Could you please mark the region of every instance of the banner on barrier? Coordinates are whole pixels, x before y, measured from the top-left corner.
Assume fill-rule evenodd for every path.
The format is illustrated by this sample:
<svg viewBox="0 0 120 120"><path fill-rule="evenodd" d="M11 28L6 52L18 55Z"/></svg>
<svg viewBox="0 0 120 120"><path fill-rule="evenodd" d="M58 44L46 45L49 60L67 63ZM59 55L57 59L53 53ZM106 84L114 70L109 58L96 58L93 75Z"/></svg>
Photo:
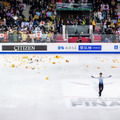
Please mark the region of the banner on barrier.
<svg viewBox="0 0 120 120"><path fill-rule="evenodd" d="M2 51L47 51L47 45L2 45Z"/></svg>

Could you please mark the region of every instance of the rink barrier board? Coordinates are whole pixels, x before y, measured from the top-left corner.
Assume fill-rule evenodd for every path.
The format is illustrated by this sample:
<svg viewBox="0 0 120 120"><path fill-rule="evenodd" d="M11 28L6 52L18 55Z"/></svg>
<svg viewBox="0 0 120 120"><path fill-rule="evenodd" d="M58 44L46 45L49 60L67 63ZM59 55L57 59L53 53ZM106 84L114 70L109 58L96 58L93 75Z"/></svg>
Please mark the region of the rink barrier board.
<svg viewBox="0 0 120 120"><path fill-rule="evenodd" d="M120 54L120 52L0 52L0 54Z"/></svg>
<svg viewBox="0 0 120 120"><path fill-rule="evenodd" d="M120 44L116 43L98 43L100 44L92 43L86 43L88 44L84 43L33 43L35 44L31 43L4 43L0 45L0 54L120 54Z"/></svg>

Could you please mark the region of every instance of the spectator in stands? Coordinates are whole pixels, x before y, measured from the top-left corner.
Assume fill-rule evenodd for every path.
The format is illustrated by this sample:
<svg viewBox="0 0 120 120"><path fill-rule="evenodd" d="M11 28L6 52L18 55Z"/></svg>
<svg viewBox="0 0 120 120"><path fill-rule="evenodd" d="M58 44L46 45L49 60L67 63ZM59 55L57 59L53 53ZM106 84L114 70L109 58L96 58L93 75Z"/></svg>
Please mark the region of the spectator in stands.
<svg viewBox="0 0 120 120"><path fill-rule="evenodd" d="M112 31L112 27L111 29L110 24L106 30L106 34L112 34L113 32Z"/></svg>
<svg viewBox="0 0 120 120"><path fill-rule="evenodd" d="M118 20L116 24L118 28L120 25L120 20Z"/></svg>
<svg viewBox="0 0 120 120"><path fill-rule="evenodd" d="M111 20L115 19L117 20L118 18L118 14L116 10L117 8L116 6L117 4L115 0L108 1L102 0L99 1L100 0L97 0L96 2L95 0L94 9L94 20L95 18L96 20L98 15L98 18L97 22L100 22L102 24L103 28L103 32L104 34L107 30L107 34L109 30L112 30L112 33L114 33L116 28L119 23L120 22L115 23ZM96 13L97 10L97 14ZM106 21L107 19L107 23Z"/></svg>
<svg viewBox="0 0 120 120"><path fill-rule="evenodd" d="M104 34L107 28L107 20L105 20L103 26L103 32Z"/></svg>
<svg viewBox="0 0 120 120"><path fill-rule="evenodd" d="M93 27L93 33L95 31L96 23L97 22L93 19L92 23Z"/></svg>
<svg viewBox="0 0 120 120"><path fill-rule="evenodd" d="M64 24L63 18L60 22L60 32L62 35L62 28Z"/></svg>
<svg viewBox="0 0 120 120"><path fill-rule="evenodd" d="M96 11L94 13L94 20L97 21L98 21L98 15Z"/></svg>
<svg viewBox="0 0 120 120"><path fill-rule="evenodd" d="M115 26L113 21L111 19L110 26L110 27L114 27Z"/></svg>
<svg viewBox="0 0 120 120"><path fill-rule="evenodd" d="M84 18L82 21L82 25L85 25L86 24L86 20Z"/></svg>
<svg viewBox="0 0 120 120"><path fill-rule="evenodd" d="M30 35L27 35L26 43L27 42L29 42L27 43L32 42L32 38L31 40Z"/></svg>

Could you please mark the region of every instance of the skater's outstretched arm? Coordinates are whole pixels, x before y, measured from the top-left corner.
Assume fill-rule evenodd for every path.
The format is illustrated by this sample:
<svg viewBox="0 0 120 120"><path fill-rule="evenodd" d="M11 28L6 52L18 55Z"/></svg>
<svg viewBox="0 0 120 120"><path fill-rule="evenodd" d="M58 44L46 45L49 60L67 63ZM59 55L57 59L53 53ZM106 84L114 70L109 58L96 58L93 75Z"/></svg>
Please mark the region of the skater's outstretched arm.
<svg viewBox="0 0 120 120"><path fill-rule="evenodd" d="M98 77L90 76L93 78L98 79L100 78Z"/></svg>
<svg viewBox="0 0 120 120"><path fill-rule="evenodd" d="M107 78L109 78L113 76L111 75L107 76L109 77L102 77L106 79Z"/></svg>

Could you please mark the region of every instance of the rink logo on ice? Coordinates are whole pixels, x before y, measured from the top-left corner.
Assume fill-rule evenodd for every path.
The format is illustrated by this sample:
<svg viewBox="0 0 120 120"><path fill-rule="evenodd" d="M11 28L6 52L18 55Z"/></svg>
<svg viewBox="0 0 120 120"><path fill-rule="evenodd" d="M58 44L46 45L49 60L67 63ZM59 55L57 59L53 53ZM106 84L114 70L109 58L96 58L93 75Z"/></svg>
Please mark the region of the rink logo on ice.
<svg viewBox="0 0 120 120"><path fill-rule="evenodd" d="M78 98L76 99L72 99L71 102L72 107L120 107L120 98Z"/></svg>
<svg viewBox="0 0 120 120"><path fill-rule="evenodd" d="M14 50L19 51L47 51L47 45L3 45L2 47L2 51L16 51Z"/></svg>
<svg viewBox="0 0 120 120"><path fill-rule="evenodd" d="M100 45L79 45L78 50L79 48L79 51L83 50L82 51L84 50L87 51L85 50L90 51L95 51L93 50L97 51L95 50L100 51L102 50L102 46Z"/></svg>

